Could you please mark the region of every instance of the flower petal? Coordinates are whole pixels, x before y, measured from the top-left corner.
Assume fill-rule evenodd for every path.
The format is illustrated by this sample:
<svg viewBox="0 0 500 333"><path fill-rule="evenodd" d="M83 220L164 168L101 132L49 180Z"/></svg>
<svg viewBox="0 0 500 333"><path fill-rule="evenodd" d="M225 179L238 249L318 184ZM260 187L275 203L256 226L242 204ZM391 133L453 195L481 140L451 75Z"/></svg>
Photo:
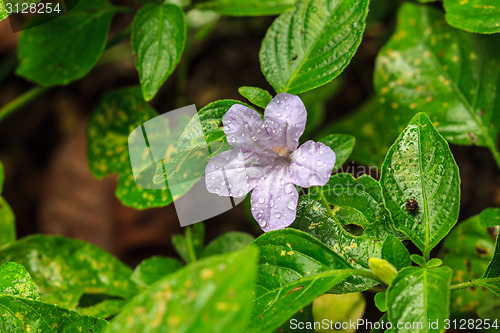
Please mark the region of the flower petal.
<svg viewBox="0 0 500 333"><path fill-rule="evenodd" d="M235 149L250 150L257 152L265 153L269 151L267 148L270 136L265 129L263 120L255 110L239 104L234 104L226 113L223 117L222 121L223 125L223 129L226 135L228 143Z"/></svg>
<svg viewBox="0 0 500 333"><path fill-rule="evenodd" d="M205 178L208 191L222 196L243 197L256 186L259 180L263 176L271 169L273 160L272 158L259 155L253 152L245 152L233 149L218 154L211 159L207 165L205 174Z"/></svg>
<svg viewBox="0 0 500 333"><path fill-rule="evenodd" d="M264 122L268 131L272 138L272 146L277 148L286 147L288 151L294 151L298 146L300 136L304 133L307 117L307 111L301 99L297 96L285 93L282 93L275 96L267 106L264 115Z"/></svg>
<svg viewBox="0 0 500 333"><path fill-rule="evenodd" d="M262 178L254 189L251 196L251 208L252 214L264 231L276 230L286 228L295 220L296 214L296 209L298 201L298 193L296 189L289 180L289 171L286 163L279 166L274 166L272 170Z"/></svg>
<svg viewBox="0 0 500 333"><path fill-rule="evenodd" d="M322 186L326 184L330 178L332 170L334 166L336 157L332 149L322 143L316 142L309 140L300 146L297 150L292 153L291 157L292 161L290 166L290 170L293 183L301 187Z"/></svg>

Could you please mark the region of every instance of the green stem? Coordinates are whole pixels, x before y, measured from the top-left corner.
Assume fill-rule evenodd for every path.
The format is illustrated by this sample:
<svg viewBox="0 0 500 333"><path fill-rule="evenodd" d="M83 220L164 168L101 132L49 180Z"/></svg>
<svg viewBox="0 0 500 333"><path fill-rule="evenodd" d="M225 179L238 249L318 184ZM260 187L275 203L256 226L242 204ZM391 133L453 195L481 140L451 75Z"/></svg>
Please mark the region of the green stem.
<svg viewBox="0 0 500 333"><path fill-rule="evenodd" d="M107 50L118 44L131 35L131 25L129 25L129 26L120 32L108 41L107 45L106 46L106 50Z"/></svg>
<svg viewBox="0 0 500 333"><path fill-rule="evenodd" d="M494 282L500 282L500 276L495 278L479 279L457 284L451 285L450 289L453 291L464 289L477 286L484 286L485 283Z"/></svg>
<svg viewBox="0 0 500 333"><path fill-rule="evenodd" d="M385 285L385 283L377 276L372 272L367 270L361 269L354 269L350 271L352 271L353 275L356 275L366 277L368 278L379 282L383 285Z"/></svg>
<svg viewBox="0 0 500 333"><path fill-rule="evenodd" d="M0 122L9 115L15 111L33 100L41 94L50 88L46 87L37 86L29 90L7 104L0 109Z"/></svg>
<svg viewBox="0 0 500 333"><path fill-rule="evenodd" d="M196 254L194 248L192 234L192 230L190 226L189 225L186 229L186 233L185 237L186 241L186 245L188 253L190 260L190 262L193 262L197 260Z"/></svg>

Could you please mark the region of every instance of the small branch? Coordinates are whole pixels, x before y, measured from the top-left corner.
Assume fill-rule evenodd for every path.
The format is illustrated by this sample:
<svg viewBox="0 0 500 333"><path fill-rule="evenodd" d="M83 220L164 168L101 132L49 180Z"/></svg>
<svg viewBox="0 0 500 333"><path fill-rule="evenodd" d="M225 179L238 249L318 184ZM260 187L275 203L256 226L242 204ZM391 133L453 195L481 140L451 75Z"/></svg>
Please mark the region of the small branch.
<svg viewBox="0 0 500 333"><path fill-rule="evenodd" d="M186 241L186 245L188 253L190 260L190 262L193 262L197 260L196 253L195 253L193 241L192 236L192 230L190 226L189 225L186 229L185 237Z"/></svg>
<svg viewBox="0 0 500 333"><path fill-rule="evenodd" d="M453 291L464 289L477 286L484 286L485 283L492 282L500 282L500 276L496 278L479 279L457 284L451 285L450 289Z"/></svg>
<svg viewBox="0 0 500 333"><path fill-rule="evenodd" d="M0 121L1 121L18 109L27 104L50 88L46 87L37 86L29 90L7 104L0 109Z"/></svg>
<svg viewBox="0 0 500 333"><path fill-rule="evenodd" d="M382 284L383 285L385 285L385 283L377 276L370 271L361 269L354 269L352 270L351 270L354 276L355 275L362 276L376 281Z"/></svg>

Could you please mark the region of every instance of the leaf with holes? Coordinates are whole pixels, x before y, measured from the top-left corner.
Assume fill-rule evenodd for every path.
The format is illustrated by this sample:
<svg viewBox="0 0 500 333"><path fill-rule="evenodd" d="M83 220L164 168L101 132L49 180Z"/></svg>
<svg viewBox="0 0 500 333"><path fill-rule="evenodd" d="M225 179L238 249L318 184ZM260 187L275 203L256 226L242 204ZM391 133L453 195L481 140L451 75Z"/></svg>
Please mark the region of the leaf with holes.
<svg viewBox="0 0 500 333"><path fill-rule="evenodd" d="M336 174L322 187L310 187L308 194L300 197L297 212L297 217L292 227L299 229L315 237L356 267L368 269L368 259L372 257L381 258L381 243L388 234L396 234L401 237L405 237L395 231L389 212L386 208L379 183L371 177L364 175L356 179L350 174ZM352 291L358 291L368 289L374 284L369 280L355 287Z"/></svg>
<svg viewBox="0 0 500 333"><path fill-rule="evenodd" d="M172 4L151 4L144 5L136 14L132 26L131 40L134 53L136 56L136 67L139 72L139 76L143 95L146 101L152 100L161 86L173 71L180 60L184 49L186 38L186 25L184 17L184 13L180 7Z"/></svg>
<svg viewBox="0 0 500 333"><path fill-rule="evenodd" d="M216 256L195 262L160 280L152 286L139 294L127 305L121 313L111 320L105 332L148 332L152 333L161 332L244 332L247 324L251 308L252 293L254 288L256 270L257 252L254 247L248 247L243 250L222 256Z"/></svg>
<svg viewBox="0 0 500 333"><path fill-rule="evenodd" d="M457 0L445 0L444 5L446 12L445 19L451 26L471 32L476 33L490 34L500 32L500 4L489 0L455 1Z"/></svg>
<svg viewBox="0 0 500 333"><path fill-rule="evenodd" d="M439 330L428 327L429 323L438 320L441 325L444 321L449 318L450 296L450 283L452 274L452 270L448 267L442 267L430 269L417 267L407 267L398 273L387 290L388 318L393 326L393 332L398 333L409 332L407 333L426 332L442 332L442 325ZM398 323L421 323L420 328L413 325L399 328Z"/></svg>
<svg viewBox="0 0 500 333"><path fill-rule="evenodd" d="M44 86L67 84L86 75L95 65L104 50L111 20L116 10L105 0L86 0L80 1L65 15L61 15L50 21L42 23L46 18L42 15L35 16L28 24L29 28L24 30L20 35L18 53L19 65L16 71L18 75Z"/></svg>
<svg viewBox="0 0 500 333"><path fill-rule="evenodd" d="M376 64L375 85L386 113L388 128L393 128L396 133L400 131L415 113L422 111L428 114L442 135L451 143L466 145L476 145L489 147L500 167L500 155L496 143L500 127L500 66L497 47L500 41L500 36L479 36L451 28L445 21L442 12L427 6L404 3L399 12L399 24L392 38L379 54Z"/></svg>
<svg viewBox="0 0 500 333"><path fill-rule="evenodd" d="M0 266L0 294L37 300L41 297L37 294L37 288L30 275L24 267L14 262L8 262Z"/></svg>
<svg viewBox="0 0 500 333"><path fill-rule="evenodd" d="M331 0L299 0L295 7L287 10L276 19L268 30L262 44L259 56L262 71L269 82L278 93L285 92L296 94L310 90L327 83L339 75L348 64L355 53L361 41L365 26L365 22L368 11L369 0L347 0L343 1Z"/></svg>
<svg viewBox="0 0 500 333"><path fill-rule="evenodd" d="M333 170L334 171L341 167L346 162L352 151L355 145L356 141L355 137L350 135L338 134L330 134L318 140L318 141L323 143L332 149L335 153L336 160L334 165Z"/></svg>
<svg viewBox="0 0 500 333"><path fill-rule="evenodd" d="M173 200L169 189L144 189L137 185L132 171L128 143L128 138L131 132L139 126L158 115L144 100L138 87L118 89L110 93L101 100L88 125L88 144L87 153L90 169L94 176L100 179L106 176L114 174L119 174L119 182L116 192L117 198L125 205L140 209L164 206L171 204ZM162 135L168 135L168 128L163 133L159 133L157 138L148 137L150 144L154 140L161 140ZM145 152L135 152L140 155ZM151 175L153 179L154 170ZM156 165L151 167L156 169Z"/></svg>
<svg viewBox="0 0 500 333"><path fill-rule="evenodd" d="M406 234L428 260L430 252L450 231L456 223L458 218L460 201L460 182L459 171L449 147L447 143L434 126L427 115L419 112L413 119L391 147L382 166L380 183L382 187L385 200L397 228Z"/></svg>
<svg viewBox="0 0 500 333"><path fill-rule="evenodd" d="M83 294L99 294L112 296L123 299L127 299L133 296L137 291L135 284L130 281L131 270L125 265L108 253L90 244L81 241L55 236L34 235L22 239L0 250L0 264L13 261L25 267L36 284L42 301L55 304L69 308L76 309Z"/></svg>
<svg viewBox="0 0 500 333"><path fill-rule="evenodd" d="M360 277L353 277L353 268L346 261L322 243L310 236L300 231L291 229L284 229L265 233L253 242L259 249L260 256L258 268L257 283L253 310L249 326L246 332L269 332L277 328L298 311L309 304L317 297L348 278L342 285L338 286L339 289L346 287L350 284L359 284Z"/></svg>
<svg viewBox="0 0 500 333"><path fill-rule="evenodd" d="M296 0L262 0L258 1L250 0L213 0L200 3L196 5L196 8L203 10L208 10L213 11L222 15L239 16L255 16L276 15L293 6Z"/></svg>
<svg viewBox="0 0 500 333"><path fill-rule="evenodd" d="M495 249L495 245L494 241L489 234L487 228L481 225L479 216L475 216L459 223L444 240L438 257L442 258L444 265L451 267L454 272L452 280L452 284L462 283L479 279L485 272L493 256ZM454 291L451 295L451 308L452 314L462 314L471 312L478 313L480 305L485 299L497 299L500 306L500 299L493 296L492 292L484 288L467 288Z"/></svg>

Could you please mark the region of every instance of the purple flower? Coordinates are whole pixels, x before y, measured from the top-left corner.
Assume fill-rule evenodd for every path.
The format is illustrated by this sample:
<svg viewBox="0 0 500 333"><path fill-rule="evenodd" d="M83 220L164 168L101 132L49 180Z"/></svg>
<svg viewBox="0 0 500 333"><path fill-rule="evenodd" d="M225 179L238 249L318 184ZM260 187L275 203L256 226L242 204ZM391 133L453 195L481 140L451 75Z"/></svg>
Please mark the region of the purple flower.
<svg viewBox="0 0 500 333"><path fill-rule="evenodd" d="M222 118L223 128L229 143L234 149L220 153L211 159L206 168L206 182L208 191L222 196L243 197L253 189L251 197L251 213L264 231L282 229L290 225L295 219L298 200L298 193L294 184L301 187L322 186L328 181L335 162L335 154L327 145L309 140L298 147L300 137L304 131L307 118L307 113L304 104L298 96L282 93L271 100L266 108L263 120L255 110L238 104L233 105Z"/></svg>

